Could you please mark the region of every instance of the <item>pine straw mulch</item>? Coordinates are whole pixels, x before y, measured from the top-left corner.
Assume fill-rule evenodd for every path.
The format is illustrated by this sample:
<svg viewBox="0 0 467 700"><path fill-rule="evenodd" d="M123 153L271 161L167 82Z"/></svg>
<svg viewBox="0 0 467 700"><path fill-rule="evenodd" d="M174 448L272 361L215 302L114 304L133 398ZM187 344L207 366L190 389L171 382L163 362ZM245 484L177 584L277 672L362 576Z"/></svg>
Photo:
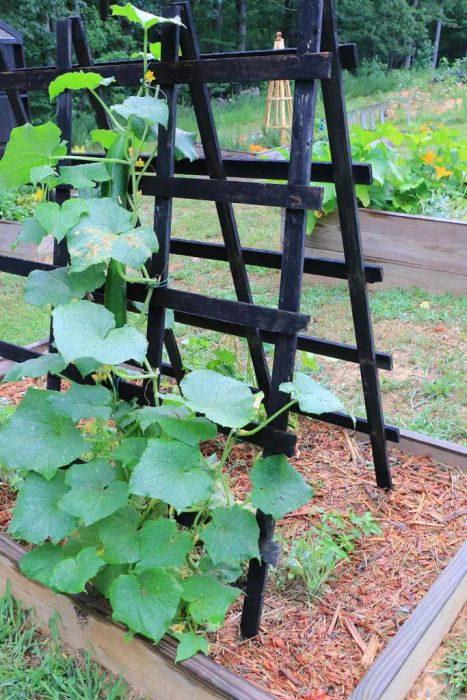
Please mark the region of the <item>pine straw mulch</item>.
<svg viewBox="0 0 467 700"><path fill-rule="evenodd" d="M461 470L434 463L428 458L406 455L393 448L390 452L395 490L388 493L376 489L369 446L356 444L345 431L307 420L300 420L297 455L291 462L315 488L312 502L280 521L277 531L289 543L319 521L318 510L363 513L370 510L384 534L360 540L349 561L338 567L336 578L326 586L321 596L309 609L305 592L299 583L293 581L283 591L275 585L273 573L267 585L260 635L252 640L242 641L239 636L240 604L232 605L222 629L212 637L210 656L236 674L261 687L281 700L320 700L326 698L347 698L373 661L407 618L463 542L465 517L467 513L467 489ZM249 491L247 468L258 451L247 443L234 447L229 464L239 496ZM28 385L43 386L41 380L0 386L0 395L17 404ZM0 530L7 529L13 496L6 485L0 483Z"/></svg>

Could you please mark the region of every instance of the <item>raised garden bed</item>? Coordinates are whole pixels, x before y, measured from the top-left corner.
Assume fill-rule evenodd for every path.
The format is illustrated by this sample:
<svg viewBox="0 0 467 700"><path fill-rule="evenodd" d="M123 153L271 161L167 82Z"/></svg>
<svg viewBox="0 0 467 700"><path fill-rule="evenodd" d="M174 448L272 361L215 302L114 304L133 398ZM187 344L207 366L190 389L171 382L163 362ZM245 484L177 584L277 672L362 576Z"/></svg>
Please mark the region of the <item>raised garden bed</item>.
<svg viewBox="0 0 467 700"><path fill-rule="evenodd" d="M12 246L16 240L21 230L21 222L13 221L0 220L0 255L5 256L13 256L17 258L42 262L51 262L53 251L53 239L50 235L46 237L38 246L31 243L21 243L13 251Z"/></svg>
<svg viewBox="0 0 467 700"><path fill-rule="evenodd" d="M382 287L401 287L414 286L433 292L451 292L459 294L467 292L467 222L454 221L364 209L359 209L360 223L365 261L372 263L382 263L384 267L384 277ZM341 233L336 211L318 221L311 235L307 236L306 245L308 254L343 259L343 251ZM324 278L313 277L313 280L325 281Z"/></svg>
<svg viewBox="0 0 467 700"><path fill-rule="evenodd" d="M201 657L174 667L172 662L175 645L166 639L158 648L136 637L129 645L124 643L122 628L110 622L107 611L95 599L80 600L76 614L76 601L57 595L17 574L11 562L19 553L18 545L3 544L3 581L14 576L16 597L23 589L25 606L34 605L45 626L54 607L59 607L65 641L72 646L89 648L98 661L152 697L177 698L266 698L312 698L319 689L333 698L348 698L367 672L372 683L372 664L385 648L398 648L411 629L411 644L402 646L408 657L421 646L414 643L414 635L430 629L429 639L436 645L465 600L465 590L458 586L465 568L465 552L457 556L455 564L445 570L463 543L463 518L466 513L466 491L461 470L436 464L426 457L406 455L394 450L391 455L396 491L389 494L375 489L366 445L358 445L343 431L305 421L301 422L299 448L294 464L315 487L312 503L283 519L278 528L283 539L297 538L317 522L320 507L326 512L371 512L384 534L365 538L308 610L304 589L299 580L283 585L280 568L273 576L266 592L265 612L259 637L243 642L238 636L239 603L231 608L224 628L210 638L210 661ZM238 444L228 467L235 475L239 493L247 487L247 469L256 448ZM6 528L13 496L5 485L0 492L0 528ZM354 698L400 698L380 693L381 686L365 683L371 694L356 689ZM9 397L15 403L30 381L2 387L2 394L14 388ZM446 571L434 590L438 608L431 603L419 605L442 571ZM393 676L398 678L397 665L404 669L404 657L391 655ZM428 661L432 648L422 644L418 664ZM376 661L376 670L389 654ZM423 607L431 613L429 625ZM254 683L260 690L243 682ZM439 630L431 625L440 622Z"/></svg>

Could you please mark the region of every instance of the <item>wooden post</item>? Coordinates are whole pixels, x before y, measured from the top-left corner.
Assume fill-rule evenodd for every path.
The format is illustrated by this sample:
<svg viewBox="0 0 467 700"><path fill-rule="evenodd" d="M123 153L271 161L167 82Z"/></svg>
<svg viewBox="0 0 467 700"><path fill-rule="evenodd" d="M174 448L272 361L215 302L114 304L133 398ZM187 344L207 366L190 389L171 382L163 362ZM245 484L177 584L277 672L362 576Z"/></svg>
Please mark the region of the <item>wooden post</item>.
<svg viewBox="0 0 467 700"><path fill-rule="evenodd" d="M280 130L280 145L283 146L287 144L288 138L288 129L290 129L292 122L292 98L290 88L290 84L288 80L275 80L269 82L265 114L263 125L265 129L271 128ZM274 50L283 50L285 47L284 40L281 32L277 32L274 44Z"/></svg>

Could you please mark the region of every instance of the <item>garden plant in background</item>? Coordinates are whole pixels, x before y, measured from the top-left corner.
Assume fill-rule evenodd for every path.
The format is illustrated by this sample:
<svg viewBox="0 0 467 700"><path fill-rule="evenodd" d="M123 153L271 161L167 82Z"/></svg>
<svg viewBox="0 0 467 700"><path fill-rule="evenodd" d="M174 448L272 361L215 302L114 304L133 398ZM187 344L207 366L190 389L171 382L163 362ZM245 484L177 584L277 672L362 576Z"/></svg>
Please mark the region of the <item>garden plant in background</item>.
<svg viewBox="0 0 467 700"><path fill-rule="evenodd" d="M278 413L266 418L260 393L254 394L246 383L207 368L188 372L176 393L159 384L159 371L146 360L147 342L145 336L127 323L126 282L144 285L148 292L140 313L144 314L159 283L151 278L144 264L159 247L155 231L141 225L141 177L153 175L158 128L167 124L168 108L148 65L159 49L148 42L148 29L161 22L180 22L151 15L128 4L113 7L113 12L140 26L143 32L143 74L137 94L109 107L96 90L113 82L95 72L63 73L48 86L51 101L65 90L89 90L105 109L113 130L95 130L90 137L107 149L104 158L70 154L57 126L51 122L14 128L0 166L0 187L15 188L32 182L36 187L34 215L25 221L18 240L38 244L46 234L67 242L70 265L50 271L35 270L27 277L25 299L35 306L52 306L54 352L14 366L4 379L8 382L52 374L65 379L70 364L86 383L73 382L66 392L29 388L15 412L4 406L0 436L0 463L21 479L9 533L35 546L23 556L19 566L26 575L58 591L72 594L84 591L90 583L110 600L114 619L157 642L168 631L179 640L177 661L208 649L204 633L222 624L227 607L242 593L234 584L248 559L261 558L255 508L277 519L307 502L313 491L282 454L257 459L250 472L251 491L244 501L236 500L224 465L237 438L251 436L297 402L304 412L318 414L344 408L337 398L302 372L280 388L292 398ZM142 407L118 398L118 381L143 381L153 393L156 405ZM218 424L229 430L220 458L209 444L200 449L200 443L216 438ZM78 196L59 205L54 199L54 187L60 183L78 190ZM186 157L195 157L191 135L177 130L176 146ZM105 284L104 306L92 302L89 296ZM120 366L130 360L137 364L134 370ZM65 157L76 165L59 165Z"/></svg>

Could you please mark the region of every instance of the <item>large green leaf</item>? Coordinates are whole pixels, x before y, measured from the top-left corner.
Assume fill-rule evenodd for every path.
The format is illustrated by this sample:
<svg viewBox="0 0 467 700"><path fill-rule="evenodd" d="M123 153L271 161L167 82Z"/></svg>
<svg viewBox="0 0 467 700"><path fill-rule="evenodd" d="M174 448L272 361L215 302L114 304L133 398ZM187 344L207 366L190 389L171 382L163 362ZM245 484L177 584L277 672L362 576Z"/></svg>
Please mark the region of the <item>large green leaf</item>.
<svg viewBox="0 0 467 700"><path fill-rule="evenodd" d="M214 564L239 562L254 558L260 559L258 542L259 538L259 528L254 514L237 505L227 508L219 508L212 511L212 519L205 527L201 537L204 542L206 549Z"/></svg>
<svg viewBox="0 0 467 700"><path fill-rule="evenodd" d="M87 206L84 200L78 199L68 199L61 206L54 202L46 202L38 204L35 209L34 216L44 230L58 241L60 241L64 238L68 231L77 225L82 215L87 212Z"/></svg>
<svg viewBox="0 0 467 700"><path fill-rule="evenodd" d="M66 364L62 357L57 353L51 353L14 365L5 375L3 381L8 382L19 381L27 377L35 378L40 377L48 373L55 374L59 374L65 368Z"/></svg>
<svg viewBox="0 0 467 700"><path fill-rule="evenodd" d="M124 438L116 448L112 452L112 458L122 463L127 468L132 469L140 460L147 446L147 438L138 437Z"/></svg>
<svg viewBox="0 0 467 700"><path fill-rule="evenodd" d="M13 249L16 248L19 243L31 243L35 245L39 245L44 237L48 235L46 231L34 217L23 221L20 232L12 247Z"/></svg>
<svg viewBox="0 0 467 700"><path fill-rule="evenodd" d="M101 557L98 556L96 549L92 548L84 548L74 557L67 557L56 564L52 571L49 585L53 588L62 592L72 594L80 593L85 591L85 584L92 579L105 564Z"/></svg>
<svg viewBox="0 0 467 700"><path fill-rule="evenodd" d="M207 418L225 427L236 428L242 427L251 421L255 416L254 401L254 396L247 385L235 379L220 374L211 370L195 370L184 377L180 385L183 394L190 408L196 412L205 414Z"/></svg>
<svg viewBox="0 0 467 700"><path fill-rule="evenodd" d="M64 471L59 471L51 481L47 481L37 474L31 473L27 476L19 491L13 513L13 517L9 526L9 532L15 536L34 544L43 543L47 538L56 543L68 535L77 526L78 522L76 518L60 509L59 502L69 489L65 482L65 475Z"/></svg>
<svg viewBox="0 0 467 700"><path fill-rule="evenodd" d="M120 104L112 106L112 110L127 120L136 117L141 120L151 129L153 134L157 134L158 125L161 124L166 128L168 120L168 107L166 101L148 95L146 96L132 96L127 98Z"/></svg>
<svg viewBox="0 0 467 700"><path fill-rule="evenodd" d="M142 430L144 431L151 425L158 422L161 417L184 418L191 412L183 406L178 407L163 405L158 406L145 406L139 409L132 414L133 419L138 422Z"/></svg>
<svg viewBox="0 0 467 700"><path fill-rule="evenodd" d="M239 589L221 583L212 576L193 576L183 581L183 588L182 597L188 604L188 611L194 621L201 625L211 625L218 626L222 624L228 607L241 593Z"/></svg>
<svg viewBox="0 0 467 700"><path fill-rule="evenodd" d="M67 239L72 265L75 271L83 270L93 264L107 262L112 258L137 269L158 249L158 241L152 229L142 228L132 228L132 222L131 213L109 198L85 200L89 213L82 216L78 224L67 234Z"/></svg>
<svg viewBox="0 0 467 700"><path fill-rule="evenodd" d="M13 129L4 154L0 162L0 190L16 188L28 183L30 170L34 167L45 165L55 165L58 156L66 155L66 145L61 140L61 131L52 121L39 126L33 126L29 123Z"/></svg>
<svg viewBox="0 0 467 700"><path fill-rule="evenodd" d="M180 532L175 521L167 518L160 518L159 520L146 522L140 532L141 554L141 560L136 567L137 573L146 569L155 567L168 568L181 568L186 561L186 557L193 544L190 534L186 531Z"/></svg>
<svg viewBox="0 0 467 700"><path fill-rule="evenodd" d="M198 156L195 146L195 133L187 132L177 127L175 137L175 144L177 152L177 156L183 158L189 158L190 161L196 160Z"/></svg>
<svg viewBox="0 0 467 700"><path fill-rule="evenodd" d="M130 479L130 493L161 500L171 505L179 511L196 504L208 498L212 488L212 480L205 465L203 464L199 450L190 446L177 441L161 439L150 439L141 459L134 469Z"/></svg>
<svg viewBox="0 0 467 700"><path fill-rule="evenodd" d="M103 364L119 364L130 359L140 362L144 360L147 348L147 342L145 337L135 329L126 325L115 330L115 319L113 314L105 308L88 301L82 300L58 307L52 311L54 335L57 349L68 363L74 360L82 358L92 358Z"/></svg>
<svg viewBox="0 0 467 700"><path fill-rule="evenodd" d="M111 415L111 411L112 393L104 387L96 385L84 385L73 383L69 389L64 393L60 393L51 399L55 408L61 413L68 416L75 422L85 419L99 418L103 420L108 420Z"/></svg>
<svg viewBox="0 0 467 700"><path fill-rule="evenodd" d="M290 393L293 399L298 401L300 409L307 413L320 414L334 411L345 410L345 408L339 399L330 391L304 373L298 372L294 375L293 382L282 383L279 389L285 393Z"/></svg>
<svg viewBox="0 0 467 700"><path fill-rule="evenodd" d="M104 149L108 149L119 137L118 133L109 129L95 129L91 130L90 134L92 141L96 142L102 145Z"/></svg>
<svg viewBox="0 0 467 700"><path fill-rule="evenodd" d="M130 505L116 512L107 518L99 524L99 535L104 548L103 557L108 564L120 564L133 563L137 561L141 558L140 547L140 541L137 529L141 517L137 510Z"/></svg>
<svg viewBox="0 0 467 700"><path fill-rule="evenodd" d="M29 578L38 581L44 585L50 586L52 574L55 566L65 558L65 554L61 546L46 543L29 551L24 554L19 563L20 570Z"/></svg>
<svg viewBox="0 0 467 700"><path fill-rule="evenodd" d="M201 652L206 655L208 654L208 642L201 634L197 634L191 631L187 631L182 633L177 633L175 636L179 643L177 649L176 658L175 660L177 663L185 660L195 655L197 652Z"/></svg>
<svg viewBox="0 0 467 700"><path fill-rule="evenodd" d="M308 502L312 495L312 489L308 486L303 478L289 463L285 455L275 455L267 458L257 460L250 474L250 479L254 487L251 494L252 504L257 508L277 519L292 511Z"/></svg>
<svg viewBox="0 0 467 700"><path fill-rule="evenodd" d="M76 72L68 72L61 75L54 79L49 85L48 91L50 100L54 99L66 89L73 90L89 89L94 90L101 85L108 85L114 81L114 78L105 78L101 75L95 72L90 71L88 72L78 71Z"/></svg>
<svg viewBox="0 0 467 700"><path fill-rule="evenodd" d="M60 166L60 175L57 183L67 184L77 189L86 188L94 188L98 182L104 182L110 180L111 176L105 164L100 162L93 162L70 166Z"/></svg>
<svg viewBox="0 0 467 700"><path fill-rule="evenodd" d="M113 619L123 622L133 632L142 634L157 642L161 639L171 623L179 604L181 593L181 588L176 579L162 569L154 569L143 572L138 577L132 574L119 576L111 585L109 595L112 607L112 613Z"/></svg>
<svg viewBox="0 0 467 700"><path fill-rule="evenodd" d="M96 484L97 483L72 486L71 490L63 496L59 504L63 511L81 519L85 525L88 526L98 521L102 520L126 505L128 501L128 485L121 481L112 481L109 485L103 486Z"/></svg>
<svg viewBox="0 0 467 700"><path fill-rule="evenodd" d="M185 415L191 413L184 407L177 408L166 406L162 406L152 407L148 406L140 409L132 415L140 425L143 431L147 429L150 425L158 424L165 434L188 445L196 446L199 442L215 438L217 432L217 427L212 422L204 418L187 418Z"/></svg>
<svg viewBox="0 0 467 700"><path fill-rule="evenodd" d="M67 469L65 478L66 484L70 487L79 487L100 488L108 486L116 477L115 470L110 463L103 459L98 458L89 462L83 463L78 463L73 465Z"/></svg>
<svg viewBox="0 0 467 700"><path fill-rule="evenodd" d="M85 293L94 291L103 285L105 278L105 269L103 263L92 266L81 272L73 272L71 268L57 268L51 271L33 270L29 275L26 282L24 297L27 303L37 306L49 304L54 306L66 304L73 300L82 298Z"/></svg>
<svg viewBox="0 0 467 700"><path fill-rule="evenodd" d="M157 16L139 9L130 3L127 3L123 6L115 5L111 5L112 15L117 16L122 16L132 22L139 24L143 29L148 30L153 26L160 23L172 23L182 25L181 21L179 17L172 18L168 18Z"/></svg>
<svg viewBox="0 0 467 700"><path fill-rule="evenodd" d="M66 465L82 455L87 450L87 445L71 419L57 412L48 399L56 393L28 388L23 400L10 420L0 431L0 462L11 468L30 470L40 473L47 479L51 479L59 467Z"/></svg>
<svg viewBox="0 0 467 700"><path fill-rule="evenodd" d="M128 565L121 564L117 565L107 565L97 573L93 580L93 584L98 591L108 599L110 588L114 580L120 576L120 575L128 573Z"/></svg>

